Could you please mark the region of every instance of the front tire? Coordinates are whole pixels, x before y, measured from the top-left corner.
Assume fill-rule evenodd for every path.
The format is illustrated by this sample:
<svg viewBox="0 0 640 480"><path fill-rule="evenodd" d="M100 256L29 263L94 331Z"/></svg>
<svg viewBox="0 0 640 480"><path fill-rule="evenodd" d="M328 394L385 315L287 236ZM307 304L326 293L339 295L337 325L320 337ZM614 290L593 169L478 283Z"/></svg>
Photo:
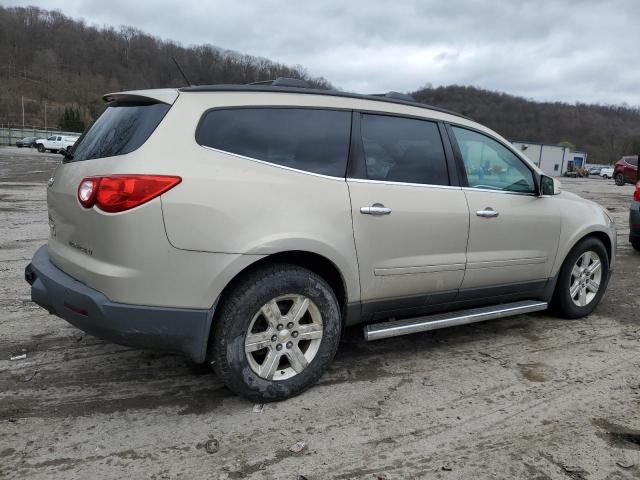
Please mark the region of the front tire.
<svg viewBox="0 0 640 480"><path fill-rule="evenodd" d="M625 174L619 173L615 175L615 183L617 186L621 186L625 185L626 181L624 175Z"/></svg>
<svg viewBox="0 0 640 480"><path fill-rule="evenodd" d="M37 144L37 148L38 152L43 153L45 153L46 149L45 150L44 145L40 144Z"/></svg>
<svg viewBox="0 0 640 480"><path fill-rule="evenodd" d="M232 391L254 402L260 403L283 400L302 393L320 378L332 360L338 348L341 329L341 316L338 302L332 289L321 277L306 269L293 265L274 265L261 268L247 275L235 284L225 296L214 319L214 326L209 345L209 359L216 373Z"/></svg>
<svg viewBox="0 0 640 480"><path fill-rule="evenodd" d="M588 237L578 243L567 256L561 268L552 301L552 305L561 317L573 319L583 317L592 313L604 294L609 280L609 259L604 243L595 237Z"/></svg>
<svg viewBox="0 0 640 480"><path fill-rule="evenodd" d="M636 251L640 252L640 240L632 240L631 242L632 246Z"/></svg>

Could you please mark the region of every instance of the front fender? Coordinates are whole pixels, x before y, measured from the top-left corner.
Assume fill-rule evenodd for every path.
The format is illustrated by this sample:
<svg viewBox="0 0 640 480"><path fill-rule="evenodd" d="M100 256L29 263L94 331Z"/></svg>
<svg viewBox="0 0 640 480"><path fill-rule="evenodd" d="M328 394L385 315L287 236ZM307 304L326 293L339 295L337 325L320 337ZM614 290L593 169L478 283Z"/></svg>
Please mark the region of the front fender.
<svg viewBox="0 0 640 480"><path fill-rule="evenodd" d="M552 271L552 275L557 275L566 257L579 241L592 234L605 235L609 241L609 249L611 253L610 268L613 267L616 249L616 231L614 222L605 212L602 207L594 202L585 200L575 195L568 195L564 192L566 202L560 206L563 210L561 233L558 253Z"/></svg>

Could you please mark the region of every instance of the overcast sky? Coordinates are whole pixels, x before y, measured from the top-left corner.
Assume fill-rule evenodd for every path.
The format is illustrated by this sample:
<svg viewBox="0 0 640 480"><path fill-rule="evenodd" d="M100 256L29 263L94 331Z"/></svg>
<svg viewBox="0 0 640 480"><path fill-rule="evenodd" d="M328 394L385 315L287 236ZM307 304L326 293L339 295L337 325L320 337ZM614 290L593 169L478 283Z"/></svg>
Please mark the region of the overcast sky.
<svg viewBox="0 0 640 480"><path fill-rule="evenodd" d="M182 2L163 0L0 0L3 5L35 5L48 9L58 9L70 16L97 25L131 25L148 33L186 45L207 43L289 64L301 64L313 76L323 76L341 89L365 93L414 90L428 82L435 86L452 84L471 85L536 99L640 105L640 0L416 0L412 1L338 0L301 1L255 0L205 0L198 2Z"/></svg>

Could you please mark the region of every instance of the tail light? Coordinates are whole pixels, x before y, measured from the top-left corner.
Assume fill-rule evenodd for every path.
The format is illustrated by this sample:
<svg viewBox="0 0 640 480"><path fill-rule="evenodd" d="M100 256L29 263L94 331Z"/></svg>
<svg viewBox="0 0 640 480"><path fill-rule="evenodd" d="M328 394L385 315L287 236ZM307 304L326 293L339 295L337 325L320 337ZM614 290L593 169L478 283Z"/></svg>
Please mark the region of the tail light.
<svg viewBox="0 0 640 480"><path fill-rule="evenodd" d="M640 181L636 183L636 187L634 192L634 196L633 197L635 201L639 201L640 203Z"/></svg>
<svg viewBox="0 0 640 480"><path fill-rule="evenodd" d="M160 175L113 175L109 176L88 177L82 180L78 188L78 200L83 207L88 208L95 206L101 210L111 213L121 212L139 206L164 193L181 182L181 177Z"/></svg>

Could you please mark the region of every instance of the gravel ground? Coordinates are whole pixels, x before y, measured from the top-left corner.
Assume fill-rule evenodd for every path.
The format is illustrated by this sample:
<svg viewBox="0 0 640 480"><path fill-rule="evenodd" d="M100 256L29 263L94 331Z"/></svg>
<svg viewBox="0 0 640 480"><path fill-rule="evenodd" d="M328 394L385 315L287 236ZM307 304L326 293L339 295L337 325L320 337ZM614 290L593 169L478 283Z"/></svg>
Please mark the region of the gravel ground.
<svg viewBox="0 0 640 480"><path fill-rule="evenodd" d="M44 183L61 157L13 148L0 149L0 478L40 479L133 478L186 478L342 479L473 478L606 479L640 479L640 256L628 245L628 205L633 188L598 179L564 180L564 188L600 202L617 216L619 246L615 272L604 300L589 318L573 321L559 320L542 313L369 343L352 334L344 342L333 365L318 385L295 399L259 408L229 393L212 373L175 355L139 351L103 342L85 334L32 304L22 272L36 249L47 240L48 233ZM299 440L307 443L305 451L295 454L288 448ZM12 354L26 352L25 360L10 361Z"/></svg>

